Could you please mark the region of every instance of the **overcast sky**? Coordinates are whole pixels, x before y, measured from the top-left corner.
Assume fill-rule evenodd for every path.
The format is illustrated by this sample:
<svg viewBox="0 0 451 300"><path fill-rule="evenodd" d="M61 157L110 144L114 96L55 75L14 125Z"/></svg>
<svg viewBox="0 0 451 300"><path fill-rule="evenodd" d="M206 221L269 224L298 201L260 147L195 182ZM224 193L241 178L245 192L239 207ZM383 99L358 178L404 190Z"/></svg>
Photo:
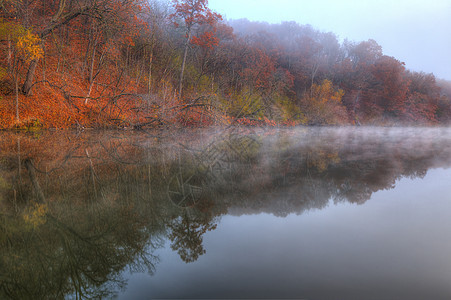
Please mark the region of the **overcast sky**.
<svg viewBox="0 0 451 300"><path fill-rule="evenodd" d="M229 19L247 18L252 21L265 21L271 23L279 23L283 21L295 21L301 24L311 24L314 28L327 32L332 31L342 40L346 38L357 42L372 39L376 40L382 47L385 54L396 58L406 63L407 68L417 71L432 72L439 78L451 80L451 0L306 0L209 0L209 7Z"/></svg>

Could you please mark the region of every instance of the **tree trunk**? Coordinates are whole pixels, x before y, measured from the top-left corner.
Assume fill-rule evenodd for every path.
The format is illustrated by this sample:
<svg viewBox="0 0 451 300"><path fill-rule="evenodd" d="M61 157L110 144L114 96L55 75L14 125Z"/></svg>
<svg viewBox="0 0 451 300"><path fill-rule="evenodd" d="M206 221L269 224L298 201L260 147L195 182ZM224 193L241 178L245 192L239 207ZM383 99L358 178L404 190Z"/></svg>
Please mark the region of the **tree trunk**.
<svg viewBox="0 0 451 300"><path fill-rule="evenodd" d="M94 82L94 74L95 58L96 44L94 44L92 53L91 62L89 73L89 84L90 84L88 92L85 98L84 104L86 105L87 104L91 94Z"/></svg>
<svg viewBox="0 0 451 300"><path fill-rule="evenodd" d="M51 21L46 27L39 35L40 39L43 39L54 30L68 23L72 20L83 14L90 9L86 7L82 7L76 11L70 12L64 15L63 14L64 9L66 4L66 0L61 0L59 4L59 8L56 14L53 16ZM31 61L27 74L26 79L23 85L22 90L24 94L29 95L33 84L34 77L38 62L36 59Z"/></svg>
<svg viewBox="0 0 451 300"><path fill-rule="evenodd" d="M187 39L185 45L184 55L182 63L181 73L180 75L179 92L179 96L180 98L182 94L183 82L183 78L186 61L189 44L189 42L191 38L191 30L188 31Z"/></svg>
<svg viewBox="0 0 451 300"><path fill-rule="evenodd" d="M19 115L19 102L18 95L19 91L18 82L18 70L17 72L14 79L15 79L15 92L16 116L16 120L18 124L20 120Z"/></svg>
<svg viewBox="0 0 451 300"><path fill-rule="evenodd" d="M40 186L39 182L38 182L34 167L31 159L27 159L23 162L28 172L32 185L33 188L36 193L37 197L37 202L41 204L43 204L47 201L45 201L45 197Z"/></svg>
<svg viewBox="0 0 451 300"><path fill-rule="evenodd" d="M46 51L45 49L47 48L43 47L43 71L42 69L43 73L43 81L46 81Z"/></svg>
<svg viewBox="0 0 451 300"><path fill-rule="evenodd" d="M33 85L34 75L37 67L38 61L39 60L35 59L30 62L30 64L26 77L26 79L24 83L22 88L22 92L26 95L30 95L31 93L31 89Z"/></svg>
<svg viewBox="0 0 451 300"><path fill-rule="evenodd" d="M358 118L356 110L359 102L361 91L362 90L359 90L355 98L354 97L353 110L354 120L357 125L360 126L361 124Z"/></svg>
<svg viewBox="0 0 451 300"><path fill-rule="evenodd" d="M12 46L11 37L9 33L8 36L8 53L7 58L8 70L11 70L12 66Z"/></svg>
<svg viewBox="0 0 451 300"><path fill-rule="evenodd" d="M20 120L19 115L19 83L20 65L20 61L16 56L14 53L12 60L13 60L12 65L12 69L11 71L14 82L15 102L15 106L16 120L17 124L18 124Z"/></svg>
<svg viewBox="0 0 451 300"><path fill-rule="evenodd" d="M92 52L91 61L89 72L89 77L88 79L90 84L92 84L93 80L94 71L95 63L95 56L97 44L95 41Z"/></svg>
<svg viewBox="0 0 451 300"><path fill-rule="evenodd" d="M152 71L153 55L153 51L152 49L150 54L149 61L149 65L148 82L148 94L151 94L151 87Z"/></svg>

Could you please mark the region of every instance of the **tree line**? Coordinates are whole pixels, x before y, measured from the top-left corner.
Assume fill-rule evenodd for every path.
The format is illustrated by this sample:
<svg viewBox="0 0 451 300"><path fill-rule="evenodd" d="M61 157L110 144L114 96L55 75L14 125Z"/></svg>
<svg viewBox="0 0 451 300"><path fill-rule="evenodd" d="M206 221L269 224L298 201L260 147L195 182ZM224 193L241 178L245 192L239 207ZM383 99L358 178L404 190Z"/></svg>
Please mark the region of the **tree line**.
<svg viewBox="0 0 451 300"><path fill-rule="evenodd" d="M139 127L165 124L198 125L224 124L273 125L279 124L346 125L442 124L451 121L451 82L436 79L434 75L407 70L403 62L384 54L380 45L374 40L356 42L345 40L341 43L335 34L292 22L273 24L253 22L246 20L224 20L220 14L211 10L205 0L0 0L0 31L0 128L23 127Z"/></svg>

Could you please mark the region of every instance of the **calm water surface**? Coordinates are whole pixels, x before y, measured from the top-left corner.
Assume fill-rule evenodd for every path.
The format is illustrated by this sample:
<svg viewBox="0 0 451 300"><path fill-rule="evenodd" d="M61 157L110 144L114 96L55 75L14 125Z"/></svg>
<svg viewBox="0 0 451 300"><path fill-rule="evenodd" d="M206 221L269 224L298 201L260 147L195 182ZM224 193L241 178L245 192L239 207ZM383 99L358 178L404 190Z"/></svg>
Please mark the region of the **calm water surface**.
<svg viewBox="0 0 451 300"><path fill-rule="evenodd" d="M149 132L105 132L18 134L0 133L0 299L115 298L124 299L451 299L451 128L300 128L296 129L213 129Z"/></svg>

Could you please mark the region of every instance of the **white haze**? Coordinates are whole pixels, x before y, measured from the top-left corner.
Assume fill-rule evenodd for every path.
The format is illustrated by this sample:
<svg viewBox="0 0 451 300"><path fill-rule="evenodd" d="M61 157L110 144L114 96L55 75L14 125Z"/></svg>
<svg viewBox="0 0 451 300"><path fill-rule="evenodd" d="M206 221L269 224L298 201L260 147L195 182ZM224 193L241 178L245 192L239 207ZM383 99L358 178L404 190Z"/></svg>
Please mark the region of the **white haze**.
<svg viewBox="0 0 451 300"><path fill-rule="evenodd" d="M431 1L421 0L376 0L281 0L277 1L269 0L210 0L209 4L212 9L222 14L228 19L235 19L246 18L252 21L263 21L271 23L279 23L283 21L295 21L301 24L310 24L315 28L322 31L335 33L341 40L348 39L358 42L370 39L374 39L383 47L384 53L406 63L407 68L416 71L423 71L427 73L434 73L436 77L451 80L451 35L449 31L451 27L451 0L435 0Z"/></svg>

